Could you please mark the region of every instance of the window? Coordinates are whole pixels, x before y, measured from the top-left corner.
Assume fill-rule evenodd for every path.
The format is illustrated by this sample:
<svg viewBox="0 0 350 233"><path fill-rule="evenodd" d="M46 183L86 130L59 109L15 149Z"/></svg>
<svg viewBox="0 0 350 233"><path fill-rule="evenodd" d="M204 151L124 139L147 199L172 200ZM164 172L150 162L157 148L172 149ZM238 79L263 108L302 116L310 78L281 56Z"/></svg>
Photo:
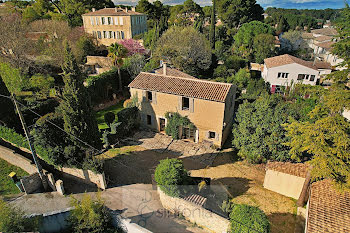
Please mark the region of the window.
<svg viewBox="0 0 350 233"><path fill-rule="evenodd" d="M118 25L118 17L116 17L114 18L115 22L115 25Z"/></svg>
<svg viewBox="0 0 350 233"><path fill-rule="evenodd" d="M196 129L194 128L193 128L186 127L182 128L182 137L180 138L184 139L188 139L194 141L195 141Z"/></svg>
<svg viewBox="0 0 350 233"><path fill-rule="evenodd" d="M123 17L119 17L119 21L120 25L123 25Z"/></svg>
<svg viewBox="0 0 350 233"><path fill-rule="evenodd" d="M209 139L214 139L216 137L216 133L211 131L209 131Z"/></svg>
<svg viewBox="0 0 350 233"><path fill-rule="evenodd" d="M182 97L182 110L189 110L189 98L185 97Z"/></svg>
<svg viewBox="0 0 350 233"><path fill-rule="evenodd" d="M108 19L108 25L112 25L113 23L112 18L110 17L106 18Z"/></svg>
<svg viewBox="0 0 350 233"><path fill-rule="evenodd" d="M115 40L116 36L116 33L114 31L113 33L113 37Z"/></svg>
<svg viewBox="0 0 350 233"><path fill-rule="evenodd" d="M152 119L151 115L147 115L147 123L148 125L152 125Z"/></svg>
<svg viewBox="0 0 350 233"><path fill-rule="evenodd" d="M147 97L148 101L152 102L152 92L151 91L147 91Z"/></svg>
<svg viewBox="0 0 350 233"><path fill-rule="evenodd" d="M105 31L103 31L103 38L107 38L107 32Z"/></svg>
<svg viewBox="0 0 350 233"><path fill-rule="evenodd" d="M99 25L99 18L97 17L95 17L96 25Z"/></svg>
<svg viewBox="0 0 350 233"><path fill-rule="evenodd" d="M310 81L314 81L315 79L315 75L311 75L310 77Z"/></svg>
<svg viewBox="0 0 350 233"><path fill-rule="evenodd" d="M303 80L304 78L304 74L298 74L297 80Z"/></svg>
<svg viewBox="0 0 350 233"><path fill-rule="evenodd" d="M289 73L287 73L279 72L277 78L288 78Z"/></svg>
<svg viewBox="0 0 350 233"><path fill-rule="evenodd" d="M97 31L98 39L101 39L102 38L101 31Z"/></svg>
<svg viewBox="0 0 350 233"><path fill-rule="evenodd" d="M118 39L120 39L120 32L118 31L116 32L117 38Z"/></svg>
<svg viewBox="0 0 350 233"><path fill-rule="evenodd" d="M309 79L309 75L305 75L305 79L308 80Z"/></svg>
<svg viewBox="0 0 350 233"><path fill-rule="evenodd" d="M109 31L109 38L113 38L113 36L112 31Z"/></svg>
<svg viewBox="0 0 350 233"><path fill-rule="evenodd" d="M92 25L94 25L94 21L93 17L90 17L91 26Z"/></svg>
<svg viewBox="0 0 350 233"><path fill-rule="evenodd" d="M283 89L284 89L282 86L278 85L276 85L275 89L275 93L278 94L283 94L284 93Z"/></svg>
<svg viewBox="0 0 350 233"><path fill-rule="evenodd" d="M121 39L124 39L124 33L125 32L121 31Z"/></svg>
<svg viewBox="0 0 350 233"><path fill-rule="evenodd" d="M106 21L105 22L105 17L101 17L102 25L105 25Z"/></svg>

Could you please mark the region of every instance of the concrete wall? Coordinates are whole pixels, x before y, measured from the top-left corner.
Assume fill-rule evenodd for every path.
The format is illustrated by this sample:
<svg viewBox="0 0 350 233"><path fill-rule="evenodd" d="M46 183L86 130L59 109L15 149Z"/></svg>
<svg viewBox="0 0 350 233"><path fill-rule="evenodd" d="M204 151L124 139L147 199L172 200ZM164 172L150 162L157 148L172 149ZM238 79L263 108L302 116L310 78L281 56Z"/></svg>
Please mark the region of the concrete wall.
<svg viewBox="0 0 350 233"><path fill-rule="evenodd" d="M137 15L139 17L143 17L142 23L136 24L135 21L136 15L112 16L104 15L106 16L82 16L83 20L83 24L85 32L94 35L95 31L95 37L99 43L108 46L113 43L120 41L122 38L108 38L104 38L103 31L110 32L108 31L117 32L124 32L124 39L131 39L134 35L139 34L135 32L145 32L147 29L147 21L145 15ZM112 24L108 25L102 25L101 17L111 17L113 22ZM97 31L101 32L102 37L100 40L97 36ZM123 24L121 25L120 23L122 18ZM98 20L98 25L96 25L96 20ZM116 26L116 18L118 23ZM93 23L90 22L93 20Z"/></svg>
<svg viewBox="0 0 350 233"><path fill-rule="evenodd" d="M165 118L166 112L177 112L182 116L187 116L197 129L198 142L202 142L204 140L211 141L216 145L220 147L226 138L223 138L223 133L224 125L232 124L232 119L234 110L235 92L235 88L232 87L225 103L212 101L201 99L190 98L190 104L193 100L193 111L179 109L179 100L182 96L171 94L156 92L153 94L155 101L150 102L143 97L146 91L132 88L130 90L131 96L137 96L140 103L140 110L143 117L141 124L143 126L149 127L155 130L159 131L159 118ZM208 131L216 132L217 137L212 139L208 138ZM146 115L152 115L152 125L147 125L146 119Z"/></svg>
<svg viewBox="0 0 350 233"><path fill-rule="evenodd" d="M292 79L294 84L299 83L314 85L316 85L317 79L319 79L319 71L294 63L295 64L290 64L276 67L268 68L264 65L263 77L265 81L270 83L271 85L290 86L292 82ZM297 80L298 74L302 74L315 75L315 77L314 81L305 80ZM278 78L278 72L289 73L288 78Z"/></svg>
<svg viewBox="0 0 350 233"><path fill-rule="evenodd" d="M59 171L61 171L63 176L69 178L75 179L78 181L83 182L89 184L96 184L98 188L105 189L107 187L104 173L101 174L97 173L92 172L94 171L79 169L75 168L71 168L61 167L63 168L58 168Z"/></svg>
<svg viewBox="0 0 350 233"><path fill-rule="evenodd" d="M21 168L22 169L30 174L36 173L37 171L35 164L32 164L32 161L20 155L15 153L13 150L0 146L0 158L8 162L9 163Z"/></svg>
<svg viewBox="0 0 350 233"><path fill-rule="evenodd" d="M299 199L305 180L305 178L299 177L292 175L272 170L267 170L266 172L263 186L265 188L283 195L294 198L295 199Z"/></svg>
<svg viewBox="0 0 350 233"><path fill-rule="evenodd" d="M162 204L164 208L172 212L179 212L188 220L198 225L211 232L215 232L220 233L228 232L230 227L230 223L228 219L222 217L199 206L192 203L179 198L170 197L164 193L158 188L159 197Z"/></svg>
<svg viewBox="0 0 350 233"><path fill-rule="evenodd" d="M21 179L21 183L26 194L30 194L41 190L43 186L42 185L42 181L38 173L35 173L28 176L24 177Z"/></svg>

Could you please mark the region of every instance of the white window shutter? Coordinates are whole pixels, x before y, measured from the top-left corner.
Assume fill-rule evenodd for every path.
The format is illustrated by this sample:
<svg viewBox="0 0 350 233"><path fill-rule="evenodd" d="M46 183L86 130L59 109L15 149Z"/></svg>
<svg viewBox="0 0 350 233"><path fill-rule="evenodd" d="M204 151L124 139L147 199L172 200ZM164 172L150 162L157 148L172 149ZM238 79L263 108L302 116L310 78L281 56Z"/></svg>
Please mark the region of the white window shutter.
<svg viewBox="0 0 350 233"><path fill-rule="evenodd" d="M216 137L214 138L218 141L219 141L220 137L219 133L215 132Z"/></svg>
<svg viewBox="0 0 350 233"><path fill-rule="evenodd" d="M182 110L182 98L180 95L178 98L178 110Z"/></svg>
<svg viewBox="0 0 350 233"><path fill-rule="evenodd" d="M142 102L146 102L146 92L144 89L142 92Z"/></svg>
<svg viewBox="0 0 350 233"><path fill-rule="evenodd" d="M120 25L123 25L123 17L119 17L119 21Z"/></svg>
<svg viewBox="0 0 350 233"><path fill-rule="evenodd" d="M194 112L194 98L190 98L189 106L191 114L192 113Z"/></svg>
<svg viewBox="0 0 350 233"><path fill-rule="evenodd" d="M152 92L152 102L153 104L157 104L156 92Z"/></svg>
<svg viewBox="0 0 350 233"><path fill-rule="evenodd" d="M118 17L113 18L115 19L115 25L118 25Z"/></svg>

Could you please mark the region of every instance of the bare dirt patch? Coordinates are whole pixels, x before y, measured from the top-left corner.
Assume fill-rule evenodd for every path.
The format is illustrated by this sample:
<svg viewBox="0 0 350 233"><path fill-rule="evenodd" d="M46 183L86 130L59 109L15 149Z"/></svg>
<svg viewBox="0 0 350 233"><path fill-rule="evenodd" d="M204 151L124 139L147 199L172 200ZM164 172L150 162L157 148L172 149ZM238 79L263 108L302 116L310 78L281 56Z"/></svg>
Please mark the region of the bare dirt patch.
<svg viewBox="0 0 350 233"><path fill-rule="evenodd" d="M265 212L269 219L271 224L271 232L277 232L294 233L296 226L299 222L296 217L296 209L295 200L281 195L263 188L263 183L265 174L264 165L253 165L243 161L234 161L232 158L232 154L227 153L217 157L212 166L204 169L190 170L192 176L204 177L208 177L212 179L211 185L222 185L226 187L228 195L234 203L245 204L256 206ZM185 165L186 168L186 161L184 161Z"/></svg>

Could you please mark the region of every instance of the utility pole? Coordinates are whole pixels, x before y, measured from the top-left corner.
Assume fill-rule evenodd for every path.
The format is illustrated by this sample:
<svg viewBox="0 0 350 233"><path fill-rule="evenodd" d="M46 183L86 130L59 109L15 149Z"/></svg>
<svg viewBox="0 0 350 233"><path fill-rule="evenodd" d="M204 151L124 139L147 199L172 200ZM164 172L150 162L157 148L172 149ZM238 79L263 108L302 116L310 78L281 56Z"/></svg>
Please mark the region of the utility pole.
<svg viewBox="0 0 350 233"><path fill-rule="evenodd" d="M11 94L11 97L13 102L15 106L21 122L26 137L32 154L34 162L38 170L39 175L42 181L42 182L45 192L48 188L48 183L45 175L40 164L32 141L29 134L29 131L26 124L23 116L19 108L16 100L14 94Z"/></svg>

